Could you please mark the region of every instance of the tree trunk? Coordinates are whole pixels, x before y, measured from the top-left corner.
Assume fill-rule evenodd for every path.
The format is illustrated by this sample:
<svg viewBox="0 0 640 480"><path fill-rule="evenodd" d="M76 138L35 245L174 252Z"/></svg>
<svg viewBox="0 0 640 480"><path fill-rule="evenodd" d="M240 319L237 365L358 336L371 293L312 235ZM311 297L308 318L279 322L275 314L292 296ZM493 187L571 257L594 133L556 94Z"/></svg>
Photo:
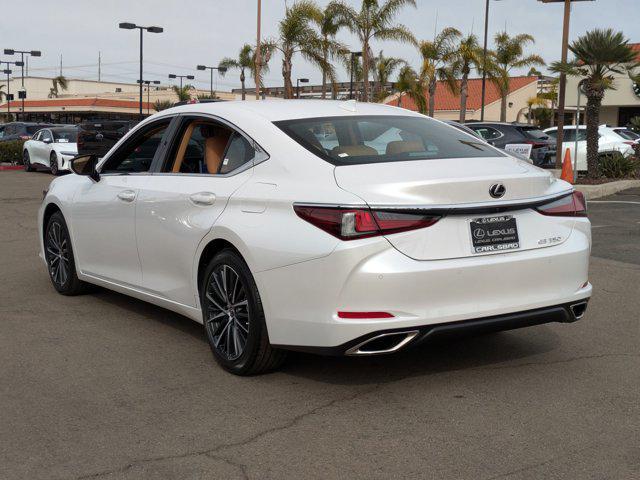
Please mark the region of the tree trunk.
<svg viewBox="0 0 640 480"><path fill-rule="evenodd" d="M460 90L460 123L464 124L466 120L466 108L468 96L468 74L464 73L461 79Z"/></svg>
<svg viewBox="0 0 640 480"><path fill-rule="evenodd" d="M245 74L244 69L241 69L241 73L240 77L242 93L242 100L245 101L246 99L245 80Z"/></svg>
<svg viewBox="0 0 640 480"><path fill-rule="evenodd" d="M587 135L587 176L590 178L597 178L599 175L598 161L599 123L599 113L601 104L604 94L602 90L596 88L592 88L587 91L586 121Z"/></svg>
<svg viewBox="0 0 640 480"><path fill-rule="evenodd" d="M362 57L363 61L362 65L363 69L363 92L361 101L365 102L369 101L369 48L368 42L364 42L363 45Z"/></svg>
<svg viewBox="0 0 640 480"><path fill-rule="evenodd" d="M429 96L429 100L428 113L430 117L434 118L435 108L435 97L437 85L437 81L435 77L430 80L428 90Z"/></svg>
<svg viewBox="0 0 640 480"><path fill-rule="evenodd" d="M501 98L501 102L500 121L502 122L506 122L507 114L507 94L503 93Z"/></svg>
<svg viewBox="0 0 640 480"><path fill-rule="evenodd" d="M293 87L291 77L292 69L291 60L285 57L282 62L282 73L284 81L284 98L289 99L293 98Z"/></svg>
<svg viewBox="0 0 640 480"><path fill-rule="evenodd" d="M402 92L400 92L398 96L398 107L401 107L402 105Z"/></svg>
<svg viewBox="0 0 640 480"><path fill-rule="evenodd" d="M321 97L322 99L326 99L326 92L327 88L326 81L326 71L323 67L322 70L322 84ZM328 54L326 50L323 53L323 57L325 64L328 62Z"/></svg>

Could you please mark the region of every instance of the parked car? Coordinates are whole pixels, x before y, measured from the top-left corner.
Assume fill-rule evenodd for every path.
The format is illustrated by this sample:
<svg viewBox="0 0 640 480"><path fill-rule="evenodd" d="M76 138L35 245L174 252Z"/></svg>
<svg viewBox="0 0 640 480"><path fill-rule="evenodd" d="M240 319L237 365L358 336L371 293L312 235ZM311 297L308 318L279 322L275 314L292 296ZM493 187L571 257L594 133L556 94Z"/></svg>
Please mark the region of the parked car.
<svg viewBox="0 0 640 480"><path fill-rule="evenodd" d="M47 192L38 215L40 250L54 288L63 295L79 294L89 282L168 308L202 323L215 358L225 369L241 376L273 369L282 362L286 349L337 355L367 355L395 352L441 334L463 331L502 330L550 322L571 322L583 317L592 288L588 281L590 227L583 195L548 172L513 158L463 132L418 113L379 104L356 104L356 112L337 101L314 102L292 100L285 102L228 102L195 104L164 110L142 121L100 161L94 154L72 160L74 174L54 179Z"/></svg>
<svg viewBox="0 0 640 480"><path fill-rule="evenodd" d="M536 166L543 167L554 167L556 159L556 145L555 141L537 127L532 125L512 123L488 122L475 122L465 124L484 138L487 142L499 148L503 149L509 144L528 144L532 145L531 155L530 158Z"/></svg>
<svg viewBox="0 0 640 480"><path fill-rule="evenodd" d="M77 138L78 128L74 126L68 126L66 127L56 127L41 129L29 140L24 143L23 150L23 163L25 171L31 171L34 169L49 169L53 175L57 175L63 171L69 171L70 160L77 155Z"/></svg>
<svg viewBox="0 0 640 480"><path fill-rule="evenodd" d="M28 140L38 131L43 128L55 126L55 124L47 123L21 122L11 122L4 125L4 129L3 134L0 138L0 142L3 142L15 140Z"/></svg>
<svg viewBox="0 0 640 480"><path fill-rule="evenodd" d="M612 129L614 133L621 137L623 139L627 141L631 141L637 144L640 143L640 134L639 134L628 128L624 127L613 127Z"/></svg>
<svg viewBox="0 0 640 480"><path fill-rule="evenodd" d="M605 154L617 151L625 155L633 154L633 149L634 141L626 139L613 130L614 129L605 125L601 125L598 130L599 137L598 146L598 154ZM587 139L586 126L580 125L577 130L578 142L578 148L577 159L573 160L578 171L587 171ZM574 159L575 146L576 142L576 125L569 125L563 127L563 152L569 149L572 159ZM557 127L552 127L545 130L546 133L555 140L557 137Z"/></svg>
<svg viewBox="0 0 640 480"><path fill-rule="evenodd" d="M112 146L116 144L138 121L120 120L96 120L84 122L79 125L78 136L78 155L96 155L99 157L104 156Z"/></svg>

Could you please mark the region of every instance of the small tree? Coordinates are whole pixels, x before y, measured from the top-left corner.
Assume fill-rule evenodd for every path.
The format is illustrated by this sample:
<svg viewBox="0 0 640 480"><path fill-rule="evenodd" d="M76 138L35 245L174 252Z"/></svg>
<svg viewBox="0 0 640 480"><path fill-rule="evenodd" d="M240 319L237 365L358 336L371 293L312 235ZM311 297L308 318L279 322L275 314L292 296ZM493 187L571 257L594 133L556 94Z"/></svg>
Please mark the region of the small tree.
<svg viewBox="0 0 640 480"><path fill-rule="evenodd" d="M412 33L403 25L394 25L393 21L402 8L409 6L417 7L415 0L386 0L382 5L376 0L361 0L361 6L358 10L342 1L334 1L331 5L335 10L340 22L346 26L351 32L358 36L362 51L363 77L363 101L369 101L370 86L369 77L371 66L371 40L390 41L396 41L415 44L415 39Z"/></svg>
<svg viewBox="0 0 640 480"><path fill-rule="evenodd" d="M191 98L191 94L190 92L193 88L193 86L187 84L182 87L176 86L177 85L172 86L172 89L178 98L178 101L189 101Z"/></svg>
<svg viewBox="0 0 640 480"><path fill-rule="evenodd" d="M570 44L569 48L575 57L572 61L566 63L554 62L551 67L553 71L583 78L582 84L587 98L586 115L587 137L587 161L588 177L593 178L599 176L598 163L598 147L599 137L598 133L600 108L606 90L615 89L615 75L626 74L635 80L639 80L637 70L640 66L640 62L636 60L637 53L629 45L629 40L625 38L622 32L615 32L611 29L603 30L597 29L588 32Z"/></svg>
<svg viewBox="0 0 640 480"><path fill-rule="evenodd" d="M65 76L60 75L52 79L52 86L49 91L48 98L57 98L59 94L59 90L66 91L68 87L68 81Z"/></svg>
<svg viewBox="0 0 640 480"><path fill-rule="evenodd" d="M173 102L169 100L156 100L154 104L154 109L158 112L172 107L173 106Z"/></svg>
<svg viewBox="0 0 640 480"><path fill-rule="evenodd" d="M395 87L398 92L398 106L402 107L402 101L403 95L405 95L413 100L419 112L425 114L427 110L427 98L426 100L424 85L419 81L417 73L409 66L405 65L400 71Z"/></svg>
<svg viewBox="0 0 640 480"><path fill-rule="evenodd" d="M435 112L435 99L438 80L444 81L452 92L456 93L458 88L455 72L449 62L454 59L455 48L454 43L461 35L460 31L452 27L444 28L432 41L422 41L419 45L419 49L422 60L420 75L422 82L427 85L429 95L428 104L428 114L433 117Z"/></svg>
<svg viewBox="0 0 640 480"><path fill-rule="evenodd" d="M242 96L242 100L246 100L246 92L245 79L246 81L245 70L248 69L253 70L254 60L254 50L252 46L248 44L244 44L240 51L238 56L236 59L227 57L220 61L218 68L221 69L238 69L240 72L240 77ZM224 76L226 72L225 70L219 70L220 75Z"/></svg>
<svg viewBox="0 0 640 480"><path fill-rule="evenodd" d="M375 80L374 97L376 101L381 102L390 95L390 93L386 86L389 82L391 77L396 70L397 69L407 64L407 62L401 58L389 57L385 57L381 50L375 61L374 68Z"/></svg>
<svg viewBox="0 0 640 480"><path fill-rule="evenodd" d="M337 42L335 38L340 28L344 26L337 14L335 9L331 3L322 11L318 21L318 25L321 37L321 47L324 64L329 65L329 60L346 56L349 53L347 47ZM322 83L321 98L325 100L327 89L327 81L330 72L322 67ZM335 82L332 82L332 90L335 96L336 89Z"/></svg>
<svg viewBox="0 0 640 480"><path fill-rule="evenodd" d="M524 48L529 44L535 42L533 36L526 34L521 34L511 37L504 31L495 35L495 50L492 54L493 68L487 71L490 79L499 90L501 97L501 107L500 120L505 123L507 114L507 98L510 90L511 70L535 66L545 66L545 61L538 55L525 55Z"/></svg>
<svg viewBox="0 0 640 480"><path fill-rule="evenodd" d="M479 45L477 37L471 34L466 37L462 38L456 48L451 54L451 67L454 76L461 76L459 91L460 91L460 122L465 124L468 95L468 79L472 69L481 70L483 66L483 50Z"/></svg>

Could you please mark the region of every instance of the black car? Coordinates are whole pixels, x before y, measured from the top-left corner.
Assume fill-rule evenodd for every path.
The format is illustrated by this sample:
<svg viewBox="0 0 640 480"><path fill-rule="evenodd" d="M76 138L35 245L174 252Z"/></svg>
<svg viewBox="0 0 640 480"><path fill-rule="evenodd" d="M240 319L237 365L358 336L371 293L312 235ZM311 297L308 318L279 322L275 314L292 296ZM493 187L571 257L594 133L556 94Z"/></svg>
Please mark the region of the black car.
<svg viewBox="0 0 640 480"><path fill-rule="evenodd" d="M77 143L78 155L95 155L102 158L132 127L138 123L137 121L121 120L96 120L83 122L79 126Z"/></svg>
<svg viewBox="0 0 640 480"><path fill-rule="evenodd" d="M542 131L537 127L532 125L513 123L489 122L475 122L464 124L476 132L489 143L499 148L503 149L509 144L532 144L531 159L536 166L545 167L554 167L556 158L556 140L551 137Z"/></svg>
<svg viewBox="0 0 640 480"><path fill-rule="evenodd" d="M11 122L4 125L4 129L0 138L0 142L4 142L16 140L28 140L38 131L44 128L48 128L57 125L49 123L21 122Z"/></svg>

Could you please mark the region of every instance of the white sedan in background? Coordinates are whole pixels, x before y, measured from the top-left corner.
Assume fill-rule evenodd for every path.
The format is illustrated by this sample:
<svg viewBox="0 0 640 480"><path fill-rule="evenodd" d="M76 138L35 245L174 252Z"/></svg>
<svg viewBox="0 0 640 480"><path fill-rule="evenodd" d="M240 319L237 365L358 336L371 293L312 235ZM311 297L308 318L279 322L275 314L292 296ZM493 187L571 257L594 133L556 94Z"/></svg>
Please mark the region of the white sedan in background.
<svg viewBox="0 0 640 480"><path fill-rule="evenodd" d="M587 171L587 146L586 137L587 135L586 126L580 125L577 130L578 140L578 151L577 162L575 161L574 154L576 143L576 129L575 125L571 125L563 127L563 147L561 155L563 160L565 153L568 147L572 160L577 167L578 171ZM602 124L598 129L599 138L598 147L599 154L604 154L618 151L624 155L630 155L634 153L634 145L635 141L627 138L614 128ZM557 127L552 127L544 130L550 137L557 138Z"/></svg>
<svg viewBox="0 0 640 480"><path fill-rule="evenodd" d="M78 129L74 126L60 126L47 128L40 130L34 134L32 138L24 143L23 150L23 163L26 171L31 171L34 169L45 169L50 170L53 175L58 175L61 171L70 171L70 160L77 155L77 141Z"/></svg>
<svg viewBox="0 0 640 480"><path fill-rule="evenodd" d="M90 155L72 160L74 174L54 179L44 199L38 216L40 251L55 290L64 295L80 294L89 282L171 309L201 323L217 363L235 374L248 375L275 368L289 349L336 355L369 355L394 352L442 334L502 330L554 322L572 322L582 317L593 288L587 280L591 238L584 197L567 183L460 130L420 114L385 105L329 101L292 100L281 102L230 102L191 104L165 110L144 120L115 145L102 160Z"/></svg>

